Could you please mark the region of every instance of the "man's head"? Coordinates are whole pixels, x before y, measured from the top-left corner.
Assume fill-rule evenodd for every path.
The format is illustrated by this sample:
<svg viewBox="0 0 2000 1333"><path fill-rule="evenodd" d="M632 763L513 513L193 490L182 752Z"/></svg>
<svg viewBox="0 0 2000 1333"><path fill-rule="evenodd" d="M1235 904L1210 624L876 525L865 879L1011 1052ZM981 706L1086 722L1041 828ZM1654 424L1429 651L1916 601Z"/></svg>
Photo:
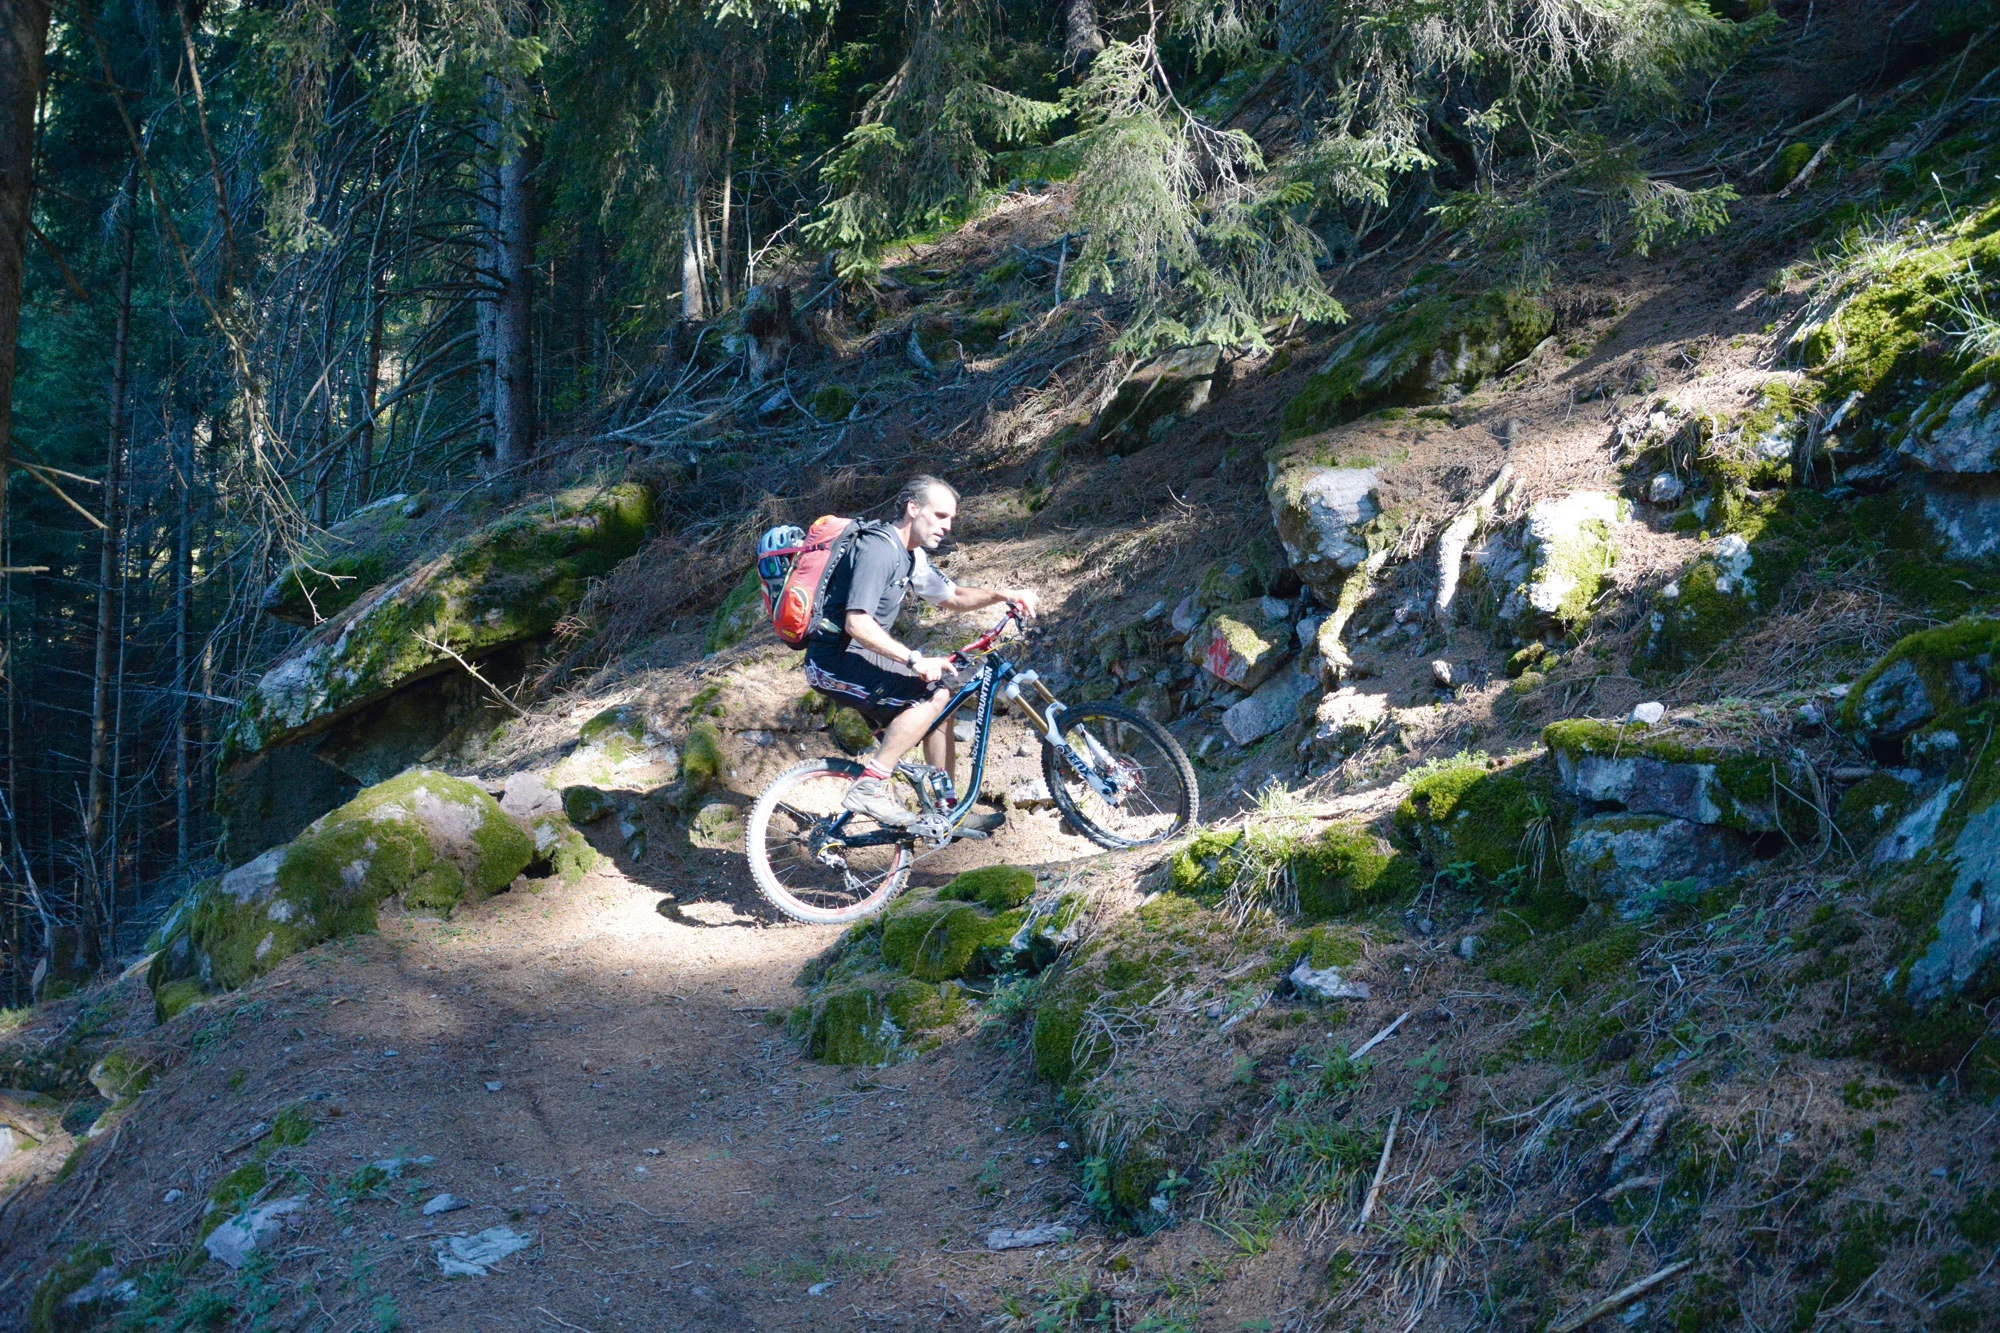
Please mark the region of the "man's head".
<svg viewBox="0 0 2000 1333"><path fill-rule="evenodd" d="M896 496L894 525L908 530L906 545L911 549L935 550L950 530L956 511L959 493L947 483L931 475L918 475L906 482Z"/></svg>

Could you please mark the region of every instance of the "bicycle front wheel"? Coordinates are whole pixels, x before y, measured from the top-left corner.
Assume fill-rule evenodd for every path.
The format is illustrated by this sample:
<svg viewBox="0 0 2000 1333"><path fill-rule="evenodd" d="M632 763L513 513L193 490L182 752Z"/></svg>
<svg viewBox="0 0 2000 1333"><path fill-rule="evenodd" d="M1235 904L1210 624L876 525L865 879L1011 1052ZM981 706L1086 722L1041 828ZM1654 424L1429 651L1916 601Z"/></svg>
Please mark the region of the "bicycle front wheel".
<svg viewBox="0 0 2000 1333"><path fill-rule="evenodd" d="M1043 748L1044 775L1051 795L1065 821L1091 841L1108 848L1140 847L1166 841L1188 830L1199 816L1199 793L1192 765L1176 740L1159 723L1131 709L1107 702L1064 709L1058 727L1069 756L1045 742Z"/></svg>
<svg viewBox="0 0 2000 1333"><path fill-rule="evenodd" d="M814 924L845 924L880 912L906 885L912 861L911 843L896 830L885 829L864 816L844 813L840 805L861 765L829 757L796 765L776 778L753 805L747 827L747 855L757 887L774 906L792 918ZM890 780L893 793L914 810L917 804L914 790L900 774Z"/></svg>

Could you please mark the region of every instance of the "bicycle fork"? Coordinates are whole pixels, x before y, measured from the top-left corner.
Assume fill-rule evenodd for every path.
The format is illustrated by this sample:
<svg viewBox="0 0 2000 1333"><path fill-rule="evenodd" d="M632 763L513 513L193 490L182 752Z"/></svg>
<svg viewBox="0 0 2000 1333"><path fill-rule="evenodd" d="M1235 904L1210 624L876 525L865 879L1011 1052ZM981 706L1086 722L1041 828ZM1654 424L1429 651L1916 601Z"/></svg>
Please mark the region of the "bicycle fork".
<svg viewBox="0 0 2000 1333"><path fill-rule="evenodd" d="M1030 670L1011 675L1000 690L1002 697L1022 710L1042 738L1074 772L1108 802L1122 795L1116 783L1107 776L1100 776L1100 767L1106 774L1115 768L1115 761L1087 729L1080 734L1093 762L1085 763L1063 739L1058 728L1058 720L1066 708L1041 681L1037 671ZM1031 686L1039 699L1030 699L1022 686Z"/></svg>

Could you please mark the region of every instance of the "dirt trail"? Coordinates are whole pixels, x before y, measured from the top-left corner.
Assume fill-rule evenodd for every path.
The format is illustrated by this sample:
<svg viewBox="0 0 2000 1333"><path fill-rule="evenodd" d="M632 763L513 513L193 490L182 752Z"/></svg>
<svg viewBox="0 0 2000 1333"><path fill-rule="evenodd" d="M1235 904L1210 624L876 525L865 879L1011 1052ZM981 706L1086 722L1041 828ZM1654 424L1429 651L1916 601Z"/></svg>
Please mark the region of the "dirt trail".
<svg viewBox="0 0 2000 1333"><path fill-rule="evenodd" d="M766 1018L798 1001L792 978L839 930L790 924L765 910L743 872L716 896L677 905L610 863L573 889L515 890L441 922L384 915L381 932L318 948L161 1031L182 1055L117 1133L89 1195L62 1237L106 1237L122 1253L168 1255L189 1243L215 1180L246 1161L256 1125L303 1098L321 1123L308 1142L270 1157L271 1176L293 1167L316 1186L304 1224L272 1252L271 1309L280 1327L466 1329L739 1329L973 1326L1057 1253L988 1253L987 1230L1053 1220L1070 1207L1063 1139L1018 1060L1000 1059L978 1038L882 1071L813 1065ZM445 1277L435 1255L444 1237L506 1225L534 1239L484 1277ZM77 1195L58 1188L24 1200L0 1233L9 1271L41 1254ZM433 1157L371 1198L341 1200L340 1184L371 1161ZM1043 836L1006 834L979 859L1014 859ZM470 1206L425 1219L422 1204L447 1191Z"/></svg>

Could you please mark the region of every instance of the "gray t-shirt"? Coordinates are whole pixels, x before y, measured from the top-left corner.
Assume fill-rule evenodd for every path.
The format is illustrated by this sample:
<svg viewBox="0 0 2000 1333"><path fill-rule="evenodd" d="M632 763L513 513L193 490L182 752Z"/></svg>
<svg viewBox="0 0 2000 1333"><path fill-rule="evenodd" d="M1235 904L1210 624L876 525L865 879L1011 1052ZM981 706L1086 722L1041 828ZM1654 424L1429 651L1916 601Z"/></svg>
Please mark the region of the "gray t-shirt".
<svg viewBox="0 0 2000 1333"><path fill-rule="evenodd" d="M892 528L873 527L863 530L831 577L825 594L825 620L842 627L848 610L865 610L886 632L893 629L907 595L912 590L931 605L941 605L955 591L956 585L931 563L923 550L909 551ZM828 647L849 648L851 641L843 630L835 634L822 634Z"/></svg>

